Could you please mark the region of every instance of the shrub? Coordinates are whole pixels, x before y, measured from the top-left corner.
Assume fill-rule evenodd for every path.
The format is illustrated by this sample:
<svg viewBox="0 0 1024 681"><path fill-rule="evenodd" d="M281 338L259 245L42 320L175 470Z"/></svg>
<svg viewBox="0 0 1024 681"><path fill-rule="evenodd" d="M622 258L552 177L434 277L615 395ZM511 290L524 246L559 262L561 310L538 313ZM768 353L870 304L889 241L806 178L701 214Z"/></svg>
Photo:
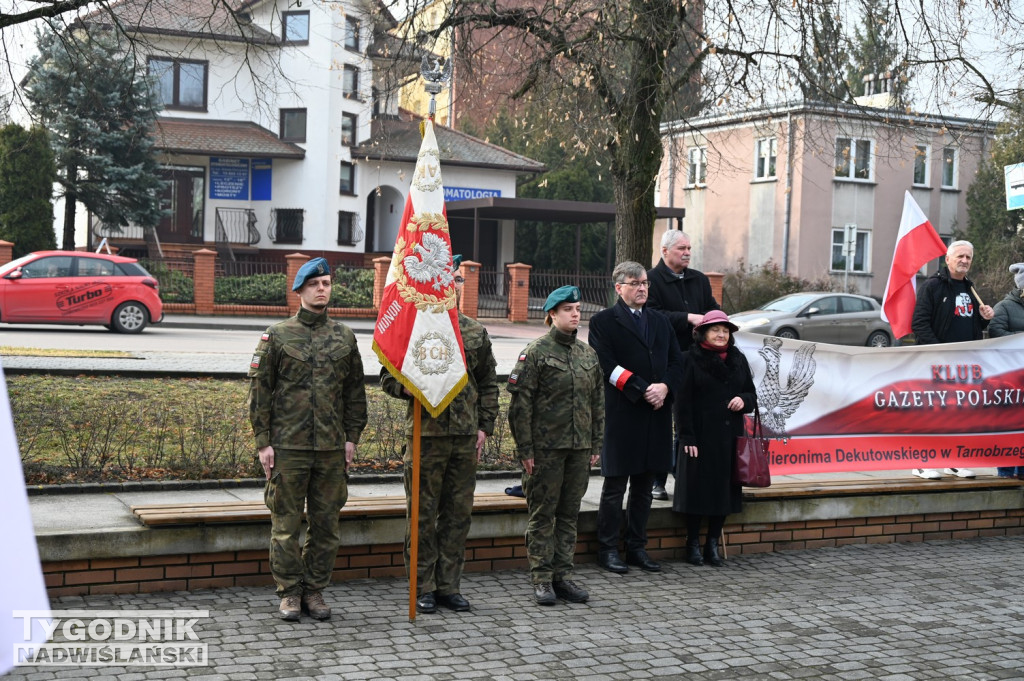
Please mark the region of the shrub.
<svg viewBox="0 0 1024 681"><path fill-rule="evenodd" d="M801 279L782 272L777 264L770 260L758 267L749 266L741 259L737 270L726 270L723 281L722 308L727 314L731 314L753 309L776 298L791 293L806 291L830 291L837 290L837 285L827 274L813 280Z"/></svg>
<svg viewBox="0 0 1024 681"><path fill-rule="evenodd" d="M334 273L334 278L329 306L336 307L359 308L369 308L373 306L374 270L362 268L338 268Z"/></svg>
<svg viewBox="0 0 1024 681"><path fill-rule="evenodd" d="M193 279L182 271L171 269L160 262L144 262L144 266L159 282L161 300L165 303L194 303L194 286Z"/></svg>
<svg viewBox="0 0 1024 681"><path fill-rule="evenodd" d="M214 302L220 304L265 305L273 305L282 306L287 305L287 295L289 288L286 274L282 273L272 274L255 274L247 276L229 276L216 278L214 286Z"/></svg>

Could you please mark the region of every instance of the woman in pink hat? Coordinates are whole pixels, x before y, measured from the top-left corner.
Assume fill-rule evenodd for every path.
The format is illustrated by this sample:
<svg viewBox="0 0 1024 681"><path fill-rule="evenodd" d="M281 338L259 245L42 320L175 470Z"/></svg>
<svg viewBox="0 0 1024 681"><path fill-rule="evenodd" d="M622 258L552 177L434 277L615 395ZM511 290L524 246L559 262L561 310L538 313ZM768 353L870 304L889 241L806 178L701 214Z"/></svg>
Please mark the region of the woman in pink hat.
<svg viewBox="0 0 1024 681"><path fill-rule="evenodd" d="M678 424L679 437L673 510L686 514L687 534L686 560L695 565L708 564L720 568L724 563L719 554L719 539L727 515L741 511L741 487L732 480L736 438L744 431L744 414L754 410L757 398L750 368L745 356L736 348L733 333L738 329L721 310L711 310L693 330L694 341L687 355ZM706 516L708 525L706 542L702 554L699 538L700 525Z"/></svg>

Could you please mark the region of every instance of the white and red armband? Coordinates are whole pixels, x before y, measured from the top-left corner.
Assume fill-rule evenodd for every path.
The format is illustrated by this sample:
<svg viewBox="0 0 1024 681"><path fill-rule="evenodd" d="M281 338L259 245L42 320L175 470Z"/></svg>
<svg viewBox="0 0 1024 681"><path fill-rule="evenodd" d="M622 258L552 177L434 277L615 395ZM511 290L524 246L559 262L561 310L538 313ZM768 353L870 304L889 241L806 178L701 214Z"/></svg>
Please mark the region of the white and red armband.
<svg viewBox="0 0 1024 681"><path fill-rule="evenodd" d="M609 376L609 383L622 392L629 378L633 376L633 372L630 371L621 366L616 366Z"/></svg>

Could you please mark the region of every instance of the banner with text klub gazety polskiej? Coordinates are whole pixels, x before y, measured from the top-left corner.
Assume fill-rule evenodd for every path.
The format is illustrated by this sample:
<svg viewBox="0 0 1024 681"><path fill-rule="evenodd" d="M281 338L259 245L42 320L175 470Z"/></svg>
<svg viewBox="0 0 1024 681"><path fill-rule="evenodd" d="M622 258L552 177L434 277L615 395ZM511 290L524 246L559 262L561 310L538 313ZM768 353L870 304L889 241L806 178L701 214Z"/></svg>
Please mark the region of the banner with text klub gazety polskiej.
<svg viewBox="0 0 1024 681"><path fill-rule="evenodd" d="M753 334L737 333L737 344L751 363L764 428L772 431L771 472L777 474L895 469L1024 465L1024 334L975 342L890 348L862 348L786 340Z"/></svg>

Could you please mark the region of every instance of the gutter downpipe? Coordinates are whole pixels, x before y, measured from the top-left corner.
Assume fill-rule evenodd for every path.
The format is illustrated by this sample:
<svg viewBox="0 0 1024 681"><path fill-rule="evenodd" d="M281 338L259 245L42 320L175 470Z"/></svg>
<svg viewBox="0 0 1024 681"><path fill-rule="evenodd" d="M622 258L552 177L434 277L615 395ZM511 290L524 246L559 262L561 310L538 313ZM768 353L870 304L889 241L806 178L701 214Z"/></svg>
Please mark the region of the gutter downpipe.
<svg viewBox="0 0 1024 681"><path fill-rule="evenodd" d="M789 249L792 209L793 169L794 143L794 125L791 108L787 113L787 158L786 181L786 199L782 251L782 274L788 274Z"/></svg>

